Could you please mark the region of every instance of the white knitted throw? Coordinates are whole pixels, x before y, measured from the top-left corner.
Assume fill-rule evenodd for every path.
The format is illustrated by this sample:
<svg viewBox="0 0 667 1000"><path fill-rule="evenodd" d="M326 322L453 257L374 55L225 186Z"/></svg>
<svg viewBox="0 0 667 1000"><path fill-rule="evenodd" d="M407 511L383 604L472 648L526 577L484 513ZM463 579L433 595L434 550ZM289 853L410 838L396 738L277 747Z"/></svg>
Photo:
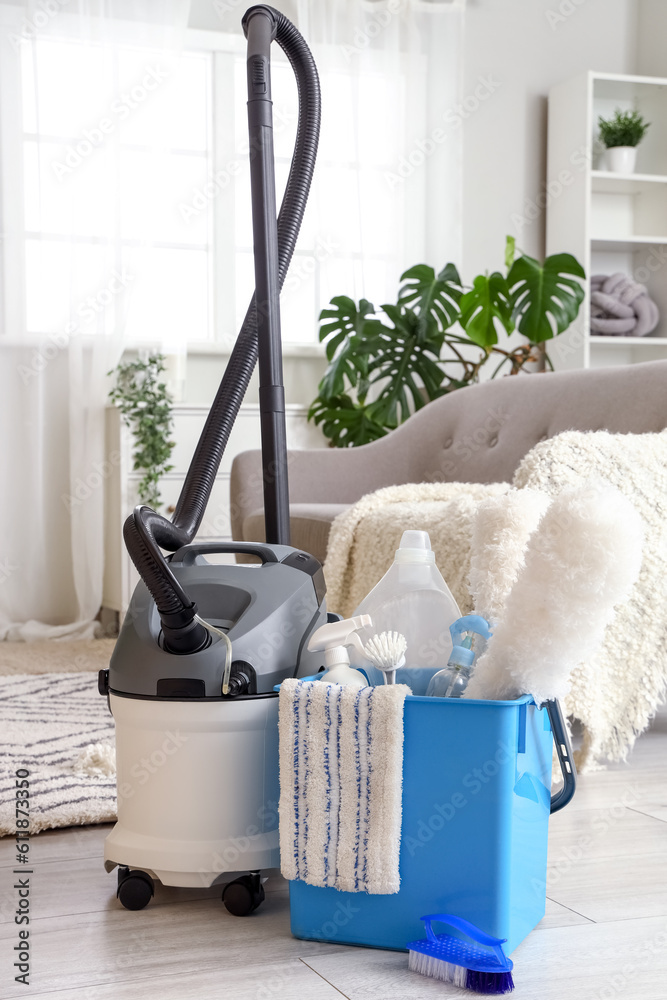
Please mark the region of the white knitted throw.
<svg viewBox="0 0 667 1000"><path fill-rule="evenodd" d="M617 608L616 618L607 631L602 647L590 662L575 665L565 706L567 714L581 721L584 731L583 745L576 758L580 769L594 769L599 760L624 760L638 735L645 730L664 696L667 682L667 573L667 434L615 435L604 432L571 432L540 443L526 455L515 475L514 485L556 495L562 491L594 480L610 482L630 499L644 521L646 539L641 574L628 601ZM471 539L476 510L485 499L507 492L509 484L446 484L414 484L386 488L367 496L337 518L332 527L325 570L330 608L348 616L390 566L404 529L415 528L429 531L438 566L464 614L473 609L468 587L471 557Z"/></svg>
<svg viewBox="0 0 667 1000"><path fill-rule="evenodd" d="M428 530L436 562L463 614L472 611L472 603L468 587L472 525L478 505L486 498L501 495L509 489L509 484L422 483L388 487L362 497L357 503L337 517L333 523L329 541L325 570L328 591L327 606L347 618L390 567L404 531L409 529Z"/></svg>

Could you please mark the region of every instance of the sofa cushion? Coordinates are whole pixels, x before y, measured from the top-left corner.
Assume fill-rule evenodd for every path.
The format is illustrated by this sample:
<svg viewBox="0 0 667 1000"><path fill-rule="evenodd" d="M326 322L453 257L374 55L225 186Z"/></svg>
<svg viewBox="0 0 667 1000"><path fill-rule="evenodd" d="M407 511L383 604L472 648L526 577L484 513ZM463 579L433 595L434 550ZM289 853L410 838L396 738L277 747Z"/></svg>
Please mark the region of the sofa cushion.
<svg viewBox="0 0 667 1000"><path fill-rule="evenodd" d="M329 534L333 520L351 505L345 504L290 504L291 545L310 553L323 563L326 556ZM264 510L260 509L251 512L243 521L243 541L265 541Z"/></svg>

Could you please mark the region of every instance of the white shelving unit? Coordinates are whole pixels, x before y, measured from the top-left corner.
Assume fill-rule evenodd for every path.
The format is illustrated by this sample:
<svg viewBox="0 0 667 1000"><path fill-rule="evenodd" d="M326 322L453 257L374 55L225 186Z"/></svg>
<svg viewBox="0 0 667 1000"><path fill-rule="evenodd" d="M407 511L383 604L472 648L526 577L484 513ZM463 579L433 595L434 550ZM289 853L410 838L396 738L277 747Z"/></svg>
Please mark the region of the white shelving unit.
<svg viewBox="0 0 667 1000"><path fill-rule="evenodd" d="M577 320L568 331L548 346L555 368L598 367L667 358L667 79L589 72L552 88L549 95L547 253L570 252L580 260L588 276L624 272L646 286L661 312L660 324L650 336L638 338L591 335L589 327L590 305L588 291ZM597 141L599 116L610 117L616 108L627 110L637 108L652 125L638 148L636 174L617 174L605 171L604 152Z"/></svg>

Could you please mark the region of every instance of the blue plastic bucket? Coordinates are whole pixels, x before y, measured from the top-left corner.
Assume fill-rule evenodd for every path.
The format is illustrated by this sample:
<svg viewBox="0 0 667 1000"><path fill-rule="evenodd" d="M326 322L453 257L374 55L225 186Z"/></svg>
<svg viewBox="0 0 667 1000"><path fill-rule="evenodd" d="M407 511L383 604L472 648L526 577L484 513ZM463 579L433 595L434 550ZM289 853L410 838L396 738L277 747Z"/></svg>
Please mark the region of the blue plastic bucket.
<svg viewBox="0 0 667 1000"><path fill-rule="evenodd" d="M405 951L406 943L423 936L422 915L438 912L455 913L492 935L508 940L506 951L512 952L543 917L545 909L548 826L551 800L552 734L547 710L538 710L529 695L513 701L483 701L407 696L404 713L404 757L400 862L401 890L395 895L371 895L310 886L298 880L290 883L291 932L298 938Z"/></svg>

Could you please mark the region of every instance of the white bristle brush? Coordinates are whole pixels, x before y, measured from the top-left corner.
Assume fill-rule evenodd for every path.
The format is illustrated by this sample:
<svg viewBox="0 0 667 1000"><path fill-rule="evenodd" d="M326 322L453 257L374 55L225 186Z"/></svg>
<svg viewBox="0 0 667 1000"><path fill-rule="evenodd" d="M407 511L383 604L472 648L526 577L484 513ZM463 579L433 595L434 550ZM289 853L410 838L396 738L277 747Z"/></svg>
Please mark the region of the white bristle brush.
<svg viewBox="0 0 667 1000"><path fill-rule="evenodd" d="M614 615L614 606L627 598L638 576L642 557L643 529L641 518L630 501L618 490L610 486L592 486L566 491L554 498L528 542L524 564L506 600L504 612L485 653L481 656L463 698L512 699L524 693L532 694L537 704L566 696L570 675L576 665L590 659L601 645L606 627Z"/></svg>
<svg viewBox="0 0 667 1000"><path fill-rule="evenodd" d="M390 631L392 632L383 632L371 638L364 647L364 653L374 666L384 672L385 684L395 684L395 671L405 665L405 652L407 648L407 641L401 633Z"/></svg>

